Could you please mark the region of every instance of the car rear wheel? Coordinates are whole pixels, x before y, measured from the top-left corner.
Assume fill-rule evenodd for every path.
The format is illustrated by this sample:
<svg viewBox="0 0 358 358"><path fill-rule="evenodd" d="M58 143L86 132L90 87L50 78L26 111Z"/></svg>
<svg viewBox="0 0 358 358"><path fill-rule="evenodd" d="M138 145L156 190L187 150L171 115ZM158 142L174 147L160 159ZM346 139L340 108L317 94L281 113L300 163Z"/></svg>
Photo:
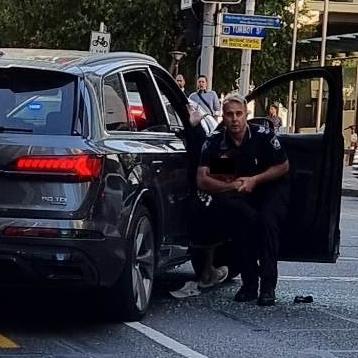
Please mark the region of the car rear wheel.
<svg viewBox="0 0 358 358"><path fill-rule="evenodd" d="M129 230L126 263L122 274L118 282L109 291L111 318L132 321L140 320L145 314L149 305L152 293L155 263L155 254L154 235L149 210L142 206L135 211Z"/></svg>

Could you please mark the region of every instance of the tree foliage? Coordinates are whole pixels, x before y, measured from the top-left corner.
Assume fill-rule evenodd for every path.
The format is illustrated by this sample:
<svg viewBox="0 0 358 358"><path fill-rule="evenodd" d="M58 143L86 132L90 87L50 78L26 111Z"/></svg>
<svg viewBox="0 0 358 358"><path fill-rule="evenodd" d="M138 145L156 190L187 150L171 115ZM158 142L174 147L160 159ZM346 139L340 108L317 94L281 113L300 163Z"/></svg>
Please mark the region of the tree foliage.
<svg viewBox="0 0 358 358"><path fill-rule="evenodd" d="M158 0L93 0L0 0L0 16L2 20L0 24L1 39L0 46L6 47L57 48L88 50L91 30L99 30L100 21L104 22L112 36L111 50L139 51L152 55L165 65L171 61L168 51L173 50L173 43L175 36L175 25L179 9L178 6L171 6Z"/></svg>
<svg viewBox="0 0 358 358"><path fill-rule="evenodd" d="M179 9L180 0L167 1L159 0L0 0L0 31L1 35L0 47L62 48L88 50L91 30L98 30L101 20L105 23L112 36L111 50L139 51L153 56L165 67L169 68L171 62L170 51L175 50L187 51L188 56L180 63L181 69L193 88L197 57L201 50L185 41L184 29L189 24L183 20L184 12ZM253 52L252 71L253 82L257 85L271 77L289 69L292 33L293 14L286 8L295 0L256 0L256 13L264 15L280 15L285 25L281 30L268 30L263 45L262 51ZM216 48L215 53L214 86L218 91L229 91L240 72L241 51L237 50ZM244 4L229 9L230 12L244 12ZM194 9L200 18L199 2ZM189 10L185 10L187 15Z"/></svg>

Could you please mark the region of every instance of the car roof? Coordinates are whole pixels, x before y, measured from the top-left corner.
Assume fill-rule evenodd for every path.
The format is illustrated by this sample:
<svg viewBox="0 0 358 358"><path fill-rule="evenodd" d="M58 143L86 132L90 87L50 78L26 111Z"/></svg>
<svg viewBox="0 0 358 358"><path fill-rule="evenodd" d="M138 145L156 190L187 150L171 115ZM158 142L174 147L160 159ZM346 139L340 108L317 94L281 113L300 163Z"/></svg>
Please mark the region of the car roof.
<svg viewBox="0 0 358 358"><path fill-rule="evenodd" d="M113 52L105 54L95 54L88 51L68 50L44 49L7 48L0 48L0 67L18 67L61 71L73 73L76 69L80 68L82 72L91 71L93 67L100 69L115 62L143 62L157 64L157 62L153 57L143 54L132 52Z"/></svg>

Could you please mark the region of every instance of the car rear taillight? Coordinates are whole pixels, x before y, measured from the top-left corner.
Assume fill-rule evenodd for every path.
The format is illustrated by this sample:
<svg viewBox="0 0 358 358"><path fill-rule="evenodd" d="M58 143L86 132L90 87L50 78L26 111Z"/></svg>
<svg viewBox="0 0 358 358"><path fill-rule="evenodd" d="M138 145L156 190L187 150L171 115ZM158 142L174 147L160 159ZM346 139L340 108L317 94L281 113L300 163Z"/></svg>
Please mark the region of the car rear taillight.
<svg viewBox="0 0 358 358"><path fill-rule="evenodd" d="M8 227L3 230L3 235L9 237L37 237L54 238L58 237L58 235L59 229L47 228L25 227Z"/></svg>
<svg viewBox="0 0 358 358"><path fill-rule="evenodd" d="M60 155L58 156L26 156L18 158L15 162L14 169L18 172L28 174L47 174L70 175L76 177L77 180L84 181L89 181L98 178L101 172L103 158L95 155L66 155L64 156Z"/></svg>
<svg viewBox="0 0 358 358"><path fill-rule="evenodd" d="M75 240L73 239L92 240L103 240L103 236L100 232L96 231L79 229L65 229L55 228L33 227L22 227L10 226L5 228L2 232L2 237L13 238L49 238L68 239Z"/></svg>

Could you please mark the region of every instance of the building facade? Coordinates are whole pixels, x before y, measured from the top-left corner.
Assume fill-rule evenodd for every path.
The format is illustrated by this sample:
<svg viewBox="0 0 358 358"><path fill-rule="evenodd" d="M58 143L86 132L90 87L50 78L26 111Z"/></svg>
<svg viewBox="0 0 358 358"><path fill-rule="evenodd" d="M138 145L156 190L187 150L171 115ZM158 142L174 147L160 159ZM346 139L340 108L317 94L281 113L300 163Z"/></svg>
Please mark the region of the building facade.
<svg viewBox="0 0 358 358"><path fill-rule="evenodd" d="M329 1L329 10L326 48L326 65L341 65L343 69L343 78L344 82L343 87L344 110L343 117L343 132L345 140L345 148L349 147L350 143L351 128L357 130L358 118L357 100L358 98L358 0L338 0L334 1ZM322 22L324 6L324 0L305 0L306 9L310 12L319 14L318 18L316 37L301 40L300 42L309 46L316 46L320 48L322 43L321 33L322 29ZM309 65L319 65L319 58L308 59Z"/></svg>

